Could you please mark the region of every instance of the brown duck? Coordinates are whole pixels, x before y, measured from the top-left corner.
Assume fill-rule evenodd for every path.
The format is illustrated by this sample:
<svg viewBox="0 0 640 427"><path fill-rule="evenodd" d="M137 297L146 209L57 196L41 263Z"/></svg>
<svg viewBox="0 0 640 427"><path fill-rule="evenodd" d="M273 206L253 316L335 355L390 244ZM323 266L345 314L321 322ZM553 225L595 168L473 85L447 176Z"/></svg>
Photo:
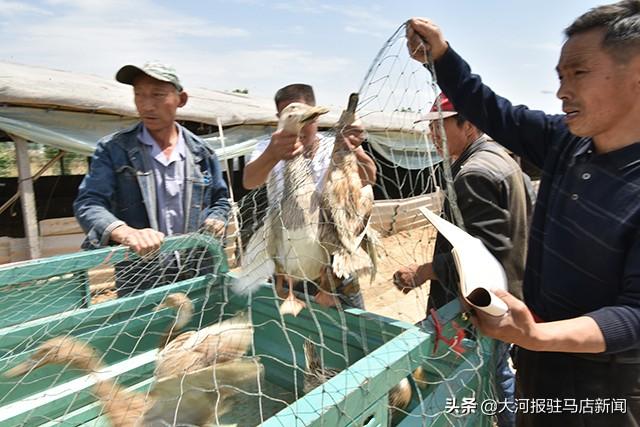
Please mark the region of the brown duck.
<svg viewBox="0 0 640 427"><path fill-rule="evenodd" d="M231 409L225 403L226 398L235 393L233 386L242 389L256 382L262 376L262 366L255 361L238 359L247 351L246 339L237 339L231 334L225 333L217 338L219 345L210 347L206 357L189 356L183 349L176 349L182 341L178 335L158 356L155 381L148 394L129 391L112 380L97 376L93 391L103 406L104 412L114 427L154 426L159 425L204 425ZM70 365L93 375L103 368L99 354L90 345L70 336L53 338L42 343L28 360L5 372L5 376L12 377L23 375L46 364ZM247 325L236 319L216 325L222 331L240 328L242 335L246 334ZM225 356L215 357L210 349L221 348ZM196 354L201 347L196 346L191 349ZM208 365L198 362L204 360L213 361ZM230 354L241 355L236 358L229 358Z"/></svg>
<svg viewBox="0 0 640 427"><path fill-rule="evenodd" d="M342 114L336 126L336 136L330 165L326 177L321 199L321 219L320 240L330 256L330 262L326 267L320 281L320 287L324 292L320 292L315 300L326 299L336 292L336 286L352 275L370 273L372 281L375 277L377 255L375 250L378 240L377 233L369 225L373 207L374 197L371 185L362 186L356 154L349 148L343 135L344 129L356 121L355 112L358 99L357 94L352 94L347 108Z"/></svg>

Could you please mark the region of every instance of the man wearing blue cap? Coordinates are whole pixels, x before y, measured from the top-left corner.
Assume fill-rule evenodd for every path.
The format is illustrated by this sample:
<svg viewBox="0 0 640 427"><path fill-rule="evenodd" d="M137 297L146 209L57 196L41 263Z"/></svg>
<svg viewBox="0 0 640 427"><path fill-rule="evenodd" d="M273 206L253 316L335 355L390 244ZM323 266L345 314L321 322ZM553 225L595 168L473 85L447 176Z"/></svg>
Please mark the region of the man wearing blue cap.
<svg viewBox="0 0 640 427"><path fill-rule="evenodd" d="M82 248L96 248L111 244L125 244L140 255L150 254L159 248L165 236L196 231L203 227L217 235L223 234L229 211L228 190L222 178L221 167L213 150L201 139L176 122L177 109L185 105L188 97L174 69L161 63L147 63L141 67L126 65L117 72L116 80L133 86L135 104L141 120L136 125L103 138L98 144L92 159L90 170L81 184L74 206L76 218L87 234ZM154 286L154 265L146 265L134 274L130 270L127 278L119 277L124 268L116 268L116 284L119 296ZM180 259L175 259L172 266L163 263L161 275L167 275L167 271L180 270Z"/></svg>

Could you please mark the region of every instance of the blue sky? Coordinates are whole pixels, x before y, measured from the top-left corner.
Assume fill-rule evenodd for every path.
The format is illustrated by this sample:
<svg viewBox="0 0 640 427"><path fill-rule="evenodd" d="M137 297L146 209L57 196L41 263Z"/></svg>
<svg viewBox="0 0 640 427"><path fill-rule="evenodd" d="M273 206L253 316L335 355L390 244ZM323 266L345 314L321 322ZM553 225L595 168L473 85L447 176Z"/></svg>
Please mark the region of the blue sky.
<svg viewBox="0 0 640 427"><path fill-rule="evenodd" d="M576 16L603 2L590 0L486 1L426 1L242 0L178 1L124 0L51 0L29 1L0 0L0 60L35 65L112 77L120 66L126 63L142 63L150 59L171 63L177 68L187 89L194 86L225 90L247 88L252 95L270 98L276 89L288 83L302 81L314 85L319 104L342 104L348 94L358 88L376 54L396 28L412 16L429 17L440 25L450 43L495 90L513 101L550 112L560 112L560 103L555 97L557 78L554 70L563 40L562 31Z"/></svg>

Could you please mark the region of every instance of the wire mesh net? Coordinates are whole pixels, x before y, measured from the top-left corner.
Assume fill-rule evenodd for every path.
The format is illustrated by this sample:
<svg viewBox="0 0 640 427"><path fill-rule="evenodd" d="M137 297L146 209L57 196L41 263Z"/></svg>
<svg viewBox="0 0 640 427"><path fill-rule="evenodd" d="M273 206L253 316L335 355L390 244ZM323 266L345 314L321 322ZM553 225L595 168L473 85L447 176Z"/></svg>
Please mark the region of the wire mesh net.
<svg viewBox="0 0 640 427"><path fill-rule="evenodd" d="M429 140L427 123L419 120L437 98L433 74L408 57L403 26L385 44L360 87L357 114L367 125L368 140L363 147L377 165L377 179L368 194L354 177L348 152L338 150L345 118L320 140L333 143L323 186L309 180L310 160L302 155L297 165L283 167L284 181L279 202L268 202L269 186L250 193L235 203L226 236L221 240L205 231L167 239L160 251L141 258L120 246L20 264L0 270L0 425L278 425L492 425L491 413L507 410L495 394L496 342L477 336L454 301L427 316L428 284L405 295L393 287L391 276L399 267L431 260L436 233L416 208L425 206L439 213L445 203L456 205L447 188L449 162L443 162ZM283 307L295 298L299 309L295 316ZM326 297L337 307L324 307L316 302ZM227 259L232 257L238 266L229 272ZM344 183L357 182L355 190Z"/></svg>

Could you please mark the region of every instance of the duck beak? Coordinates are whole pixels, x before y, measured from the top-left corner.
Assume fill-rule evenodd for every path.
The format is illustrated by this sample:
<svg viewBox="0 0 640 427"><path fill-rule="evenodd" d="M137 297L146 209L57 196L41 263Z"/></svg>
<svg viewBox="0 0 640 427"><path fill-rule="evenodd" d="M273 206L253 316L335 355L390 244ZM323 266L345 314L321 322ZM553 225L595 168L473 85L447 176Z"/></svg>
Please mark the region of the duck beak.
<svg viewBox="0 0 640 427"><path fill-rule="evenodd" d="M24 375L29 372L34 368L38 367L38 361L29 359L24 362L19 364L12 368L6 371L4 374L5 377L11 378Z"/></svg>
<svg viewBox="0 0 640 427"><path fill-rule="evenodd" d="M300 121L301 123L305 124L312 121L316 119L321 115L325 114L329 112L329 109L325 107L321 106L315 106L311 107L305 112Z"/></svg>

